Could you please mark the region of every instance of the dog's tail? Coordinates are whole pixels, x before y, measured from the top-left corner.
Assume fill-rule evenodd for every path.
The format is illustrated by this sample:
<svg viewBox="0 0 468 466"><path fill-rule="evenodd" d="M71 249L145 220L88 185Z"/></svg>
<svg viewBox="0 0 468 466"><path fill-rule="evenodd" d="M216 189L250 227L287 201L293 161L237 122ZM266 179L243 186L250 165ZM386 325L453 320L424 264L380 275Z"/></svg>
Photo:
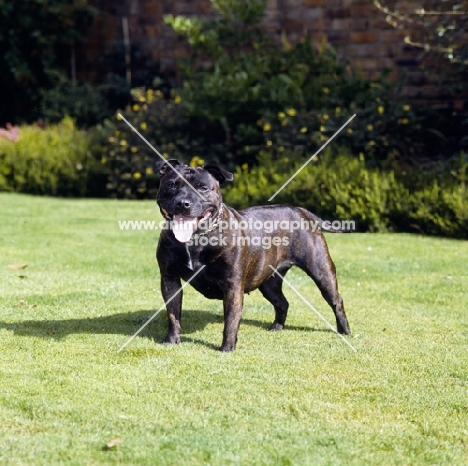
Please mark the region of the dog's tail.
<svg viewBox="0 0 468 466"><path fill-rule="evenodd" d="M305 209L303 209L312 219L317 228L323 232L336 233L351 233L356 231L356 222L353 220L334 220L332 221L328 220L324 220L319 217L311 212Z"/></svg>

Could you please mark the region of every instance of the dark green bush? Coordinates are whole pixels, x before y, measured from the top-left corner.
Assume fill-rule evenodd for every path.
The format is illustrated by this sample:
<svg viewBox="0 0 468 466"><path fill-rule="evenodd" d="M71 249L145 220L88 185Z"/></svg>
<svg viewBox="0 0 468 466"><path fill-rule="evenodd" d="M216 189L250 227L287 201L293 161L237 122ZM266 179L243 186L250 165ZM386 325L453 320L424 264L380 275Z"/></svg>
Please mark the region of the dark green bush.
<svg viewBox="0 0 468 466"><path fill-rule="evenodd" d="M93 169L93 164L89 150L89 139L84 132L77 129L71 118L67 118L58 124L50 126L44 129L34 125L20 127L18 141L12 141L5 138L0 138L0 190L7 190L35 194L74 196L86 195L88 183L88 178Z"/></svg>
<svg viewBox="0 0 468 466"><path fill-rule="evenodd" d="M60 78L69 74L70 55L72 51L85 41L87 31L98 11L86 0L50 0L46 1L28 0L14 1L0 0L0 88L2 93L0 100L0 126L9 122L34 121L41 116L37 109L40 105L41 90L52 88Z"/></svg>
<svg viewBox="0 0 468 466"><path fill-rule="evenodd" d="M60 121L67 116L71 116L79 127L88 128L95 125L112 116L118 107L123 107L130 102L130 88L126 83L124 78L116 75L108 75L104 83L96 87L84 82L80 83L74 84L67 80L62 82L54 88L44 91L42 95L41 114L44 119L47 123L55 123Z"/></svg>
<svg viewBox="0 0 468 466"><path fill-rule="evenodd" d="M403 175L391 169L380 169L367 167L362 153L358 158L345 149L328 150L325 155L315 159L305 168L275 197L274 202L298 205L306 208L326 219L349 219L355 221L359 231L402 231L417 232L462 238L468 238L468 194L466 190L466 173L468 161L460 160L456 172L440 174L438 180L433 173L422 174L416 171ZM298 160L297 155L285 151L279 159L268 152L260 154L259 165L249 168L247 164L237 168L233 185L226 188L224 195L226 201L239 208L267 203L268 199L302 166L304 160Z"/></svg>
<svg viewBox="0 0 468 466"><path fill-rule="evenodd" d="M198 164L204 160L219 161L223 156L225 146L217 142L210 123L190 115L181 104L180 94L174 94L169 98L165 98L160 90L132 89L133 104L122 111L123 116L162 154L167 158L176 158L187 163ZM146 198L155 196L158 180L153 173L154 164L159 158L151 148L122 120L116 115L112 120L107 120L96 128L100 135L100 142L104 148L100 156L108 176L107 191L110 196L122 198Z"/></svg>
<svg viewBox="0 0 468 466"><path fill-rule="evenodd" d="M244 1L222 0L213 3L220 13L218 18L211 20L168 16L167 21L181 36L186 38L193 52L191 59L181 65L185 86L180 92L183 99L182 104L192 116L200 117L217 129L216 138L221 134L226 147L226 152L222 162L230 164L254 163L256 153L263 147L299 147L308 152L314 152L355 112L358 116L340 137L341 143L358 152L362 151L376 159L385 159L390 155L404 157L413 156L421 151L421 123L409 106L398 100L400 88L398 83L391 83L384 74L374 79L365 78L359 71L346 66L338 60L334 49L327 45L316 46L308 37L292 45L284 36L281 44L275 43L261 28L258 12L265 2L257 0L255 9L249 9Z"/></svg>

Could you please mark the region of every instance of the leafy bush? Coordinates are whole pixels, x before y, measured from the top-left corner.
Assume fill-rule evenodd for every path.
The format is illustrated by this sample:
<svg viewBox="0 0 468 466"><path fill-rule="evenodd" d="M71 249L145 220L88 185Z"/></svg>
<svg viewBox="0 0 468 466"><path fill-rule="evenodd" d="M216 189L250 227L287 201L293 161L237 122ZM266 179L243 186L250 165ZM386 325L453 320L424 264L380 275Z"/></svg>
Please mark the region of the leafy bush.
<svg viewBox="0 0 468 466"><path fill-rule="evenodd" d="M317 46L307 37L295 44L290 44L284 35L281 44L275 43L261 28L259 11L266 3L262 1L246 2L239 0L220 0L213 3L220 16L213 20L167 16L166 21L177 32L186 39L193 53L191 59L183 63L182 70L186 85L180 92L185 107L189 113L210 122L222 134L226 147L225 163L242 164L255 162L254 154L263 147L299 146L312 153L354 113L358 116L340 137L343 144L377 159L386 159L389 155L412 156L421 151L422 125L410 106L398 102L400 86L387 80L384 74L374 79L364 78L361 73L339 62L333 48L327 45Z"/></svg>
<svg viewBox="0 0 468 466"><path fill-rule="evenodd" d="M468 194L466 190L466 173L468 162L461 158L456 172L439 174L437 179L433 173L412 172L404 174L388 169L368 168L362 153L359 157L353 156L346 148L335 151L328 150L323 156L316 158L294 178L275 198L275 202L302 206L326 219L350 219L355 221L359 231L382 231L389 230L418 232L463 238L468 236ZM267 199L302 166L303 160L299 161L296 154L285 151L280 158L276 158L269 152L261 152L258 165L249 168L247 164L237 168L233 184L225 190L224 197L227 202L239 208L267 203Z"/></svg>
<svg viewBox="0 0 468 466"><path fill-rule="evenodd" d="M74 85L68 81L64 81L59 85L49 90L43 92L41 114L47 123L55 123L61 120L66 116L72 116L79 127L87 127L95 125L104 119L110 117L116 110L112 108L110 103L99 89L94 87L87 83L78 83ZM127 91L129 97L129 88Z"/></svg>
<svg viewBox="0 0 468 466"><path fill-rule="evenodd" d="M36 194L61 195L85 195L87 188L88 178L93 166L89 151L89 140L85 133L76 129L72 118L65 118L61 123L44 128L34 125L20 127L17 140L10 140L6 138L0 138L0 189Z"/></svg>
<svg viewBox="0 0 468 466"><path fill-rule="evenodd" d="M221 142L217 143L217 139L209 122L202 119L191 116L181 104L181 95L173 93L170 98L165 98L160 90L138 88L132 90L133 104L120 113L162 154L168 158L175 158L193 164L201 163L205 160L220 161L226 148ZM154 163L160 159L151 148L122 120L116 115L114 119L106 121L97 127L99 142L104 148L98 157L109 176L106 188L110 196L122 198L141 198L154 197L159 179L153 174Z"/></svg>
<svg viewBox="0 0 468 466"><path fill-rule="evenodd" d="M72 48L84 41L88 29L98 11L86 0L71 1L67 0L50 0L46 1L24 0L15 2L0 0L0 87L2 94L0 101L0 125L10 121L33 120L38 118L37 108L39 104L40 90L50 88L55 85L60 77L68 74L69 59Z"/></svg>

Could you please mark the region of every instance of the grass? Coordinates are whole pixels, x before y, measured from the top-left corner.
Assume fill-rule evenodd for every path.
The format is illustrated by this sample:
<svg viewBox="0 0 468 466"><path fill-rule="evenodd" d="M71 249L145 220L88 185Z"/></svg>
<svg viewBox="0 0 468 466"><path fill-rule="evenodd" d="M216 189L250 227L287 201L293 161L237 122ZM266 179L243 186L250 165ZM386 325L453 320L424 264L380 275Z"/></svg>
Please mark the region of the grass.
<svg viewBox="0 0 468 466"><path fill-rule="evenodd" d="M273 333L264 330L274 317L270 306L257 291L247 297L237 351L226 355L215 350L222 341L222 303L206 300L189 287L185 291L182 344L175 346L161 345L167 324L164 312L121 353L116 351L162 303L154 254L158 234L153 231L120 231L116 220L160 218L154 202L49 199L2 193L0 206L0 464L172 465L176 464L253 465L468 464L468 367L467 242L410 235L382 234L327 235L328 243L338 271L338 277L353 335L349 340L358 351L356 355L311 312L290 289L285 291L291 304L286 331ZM298 270L287 275L297 288L332 323L334 318L312 282ZM116 447L106 451L105 444L116 437L124 440ZM27 269L13 270L7 267L12 264L27 264Z"/></svg>

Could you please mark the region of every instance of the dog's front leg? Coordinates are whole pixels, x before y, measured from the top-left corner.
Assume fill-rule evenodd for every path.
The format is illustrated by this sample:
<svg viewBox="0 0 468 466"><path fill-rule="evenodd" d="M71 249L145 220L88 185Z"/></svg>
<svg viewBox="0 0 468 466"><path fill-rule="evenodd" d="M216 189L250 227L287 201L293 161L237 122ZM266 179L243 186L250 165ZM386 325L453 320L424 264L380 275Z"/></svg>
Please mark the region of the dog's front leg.
<svg viewBox="0 0 468 466"><path fill-rule="evenodd" d="M166 306L168 318L168 332L163 343L172 344L180 343L181 317L182 297L181 282L180 278L162 275L161 280L161 290Z"/></svg>
<svg viewBox="0 0 468 466"><path fill-rule="evenodd" d="M225 352L232 351L235 349L237 341L237 336L242 315L243 309L244 293L243 287L238 285L228 290L224 294L223 302L224 312L224 324L223 341L220 350Z"/></svg>

